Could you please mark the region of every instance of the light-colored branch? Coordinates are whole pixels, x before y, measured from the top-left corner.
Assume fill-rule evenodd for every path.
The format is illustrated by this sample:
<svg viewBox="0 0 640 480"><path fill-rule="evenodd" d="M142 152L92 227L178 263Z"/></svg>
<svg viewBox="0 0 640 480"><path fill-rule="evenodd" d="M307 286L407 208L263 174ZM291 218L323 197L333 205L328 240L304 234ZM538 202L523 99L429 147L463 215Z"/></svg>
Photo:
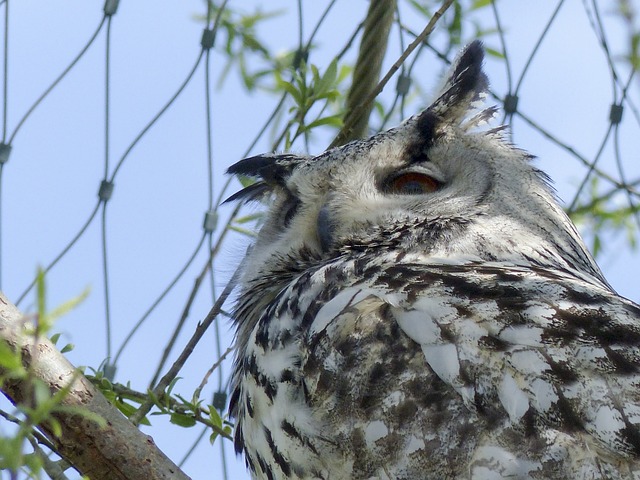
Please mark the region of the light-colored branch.
<svg viewBox="0 0 640 480"><path fill-rule="evenodd" d="M79 471L93 480L185 480L189 478L158 449L151 438L141 432L112 405L106 399L46 338L36 338L25 332L25 316L0 293L0 336L12 349L21 351L23 363L35 377L49 386L52 395L70 386L69 392L64 398L61 405L75 409L62 408L51 414L60 425L62 434L57 438L46 423L37 426L55 447L57 453L67 460ZM3 386L3 392L14 404L32 405L32 386L23 381L6 380ZM106 425L102 426L93 420L76 412L80 409L105 419ZM0 375L6 374L0 366Z"/></svg>

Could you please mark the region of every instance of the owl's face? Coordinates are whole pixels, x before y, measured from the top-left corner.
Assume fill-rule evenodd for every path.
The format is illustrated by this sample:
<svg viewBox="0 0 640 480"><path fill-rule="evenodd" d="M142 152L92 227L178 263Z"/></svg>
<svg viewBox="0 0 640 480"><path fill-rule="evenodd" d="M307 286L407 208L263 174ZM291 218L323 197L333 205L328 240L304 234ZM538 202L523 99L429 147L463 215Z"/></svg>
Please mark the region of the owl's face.
<svg viewBox="0 0 640 480"><path fill-rule="evenodd" d="M557 203L543 175L531 165L529 155L505 142L501 128L481 132L478 127L494 115L495 109L485 109L469 119L470 112L486 94L487 82L480 68L482 52L480 46L467 49L450 74L443 89L431 106L394 129L327 151L316 157L286 154L251 157L231 167L229 172L259 177L258 183L236 194L233 198L268 198L269 211L252 252L246 261L244 282L267 278L276 286L279 272L293 273L355 251L397 249L422 258L477 258L490 261L498 260L577 268L600 278L600 272L583 245L573 226ZM566 258L557 257L549 252L567 251ZM283 282L291 277L283 275Z"/></svg>

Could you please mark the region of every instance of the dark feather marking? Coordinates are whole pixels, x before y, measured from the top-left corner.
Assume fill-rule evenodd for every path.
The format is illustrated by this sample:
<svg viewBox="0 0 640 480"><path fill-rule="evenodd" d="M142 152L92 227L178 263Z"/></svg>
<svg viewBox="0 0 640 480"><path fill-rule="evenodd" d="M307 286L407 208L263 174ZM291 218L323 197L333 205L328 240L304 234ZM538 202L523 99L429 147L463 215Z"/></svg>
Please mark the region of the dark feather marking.
<svg viewBox="0 0 640 480"><path fill-rule="evenodd" d="M245 398L245 403L247 411L247 412L252 419L254 416L254 410L252 398L248 395L246 395Z"/></svg>
<svg viewBox="0 0 640 480"><path fill-rule="evenodd" d="M562 425L568 432L579 431L585 431L584 422L578 415L571 404L561 392L557 390L558 399L556 403L560 415L563 422Z"/></svg>
<svg viewBox="0 0 640 480"><path fill-rule="evenodd" d="M565 384L569 384L575 382L579 380L579 378L575 372L568 366L562 363L557 362L552 359L542 348L539 352L543 357L546 361L549 366L552 373L561 383Z"/></svg>
<svg viewBox="0 0 640 480"><path fill-rule="evenodd" d="M282 454L278 449L273 440L272 435L270 431L267 427L264 427L264 431L266 439L274 459L282 471L283 474L288 477L291 475L291 467L289 462Z"/></svg>
<svg viewBox="0 0 640 480"><path fill-rule="evenodd" d="M640 432L637 426L630 423L625 416L625 428L621 429L621 432L633 448L634 453L636 456L640 456Z"/></svg>
<svg viewBox="0 0 640 480"><path fill-rule="evenodd" d="M264 182L258 181L240 190L232 195L226 199L223 203L229 203L234 201L241 200L246 202L259 200L263 196L268 192L271 191L271 187Z"/></svg>
<svg viewBox="0 0 640 480"><path fill-rule="evenodd" d="M297 430L293 424L286 420L281 421L281 427L284 432L291 437L296 439L303 443L303 438L299 431Z"/></svg>
<svg viewBox="0 0 640 480"><path fill-rule="evenodd" d="M248 451L247 453L245 454L246 458L245 462L247 466L253 473L257 473L256 469L255 461ZM236 452L239 453L241 452Z"/></svg>
<svg viewBox="0 0 640 480"><path fill-rule="evenodd" d="M317 454L317 450L314 445L310 442L308 438L304 437L300 432L293 424L286 420L282 420L281 427L284 432L291 437L296 439L303 445L304 445L312 451Z"/></svg>
<svg viewBox="0 0 640 480"><path fill-rule="evenodd" d="M263 381L261 385L264 389L265 393L272 402L277 393L278 387L277 389L277 384L274 382L268 381L265 375L259 375L262 377Z"/></svg>
<svg viewBox="0 0 640 480"><path fill-rule="evenodd" d="M283 154L281 155L259 155L243 159L228 168L227 174L248 176L262 178L268 183L273 183L283 185L285 178L289 176L296 164L303 158L292 154Z"/></svg>
<svg viewBox="0 0 640 480"><path fill-rule="evenodd" d="M240 388L235 388L232 393L230 398L229 405L229 410L235 417L237 413L236 410L238 405L238 401L240 396Z"/></svg>
<svg viewBox="0 0 640 480"><path fill-rule="evenodd" d="M266 474L268 479L271 480L275 480L275 478L271 469L265 460L258 453L257 455L257 461L260 468L264 474Z"/></svg>
<svg viewBox="0 0 640 480"><path fill-rule="evenodd" d="M415 419L418 414L419 409L416 403L412 399L408 399L396 406L391 410L391 416L394 420L396 422L401 425L406 424L410 422Z"/></svg>
<svg viewBox="0 0 640 480"><path fill-rule="evenodd" d="M436 127L439 121L438 117L427 109L418 116L416 124L416 129L418 133L418 138L407 147L403 156L407 161L408 164L420 163L429 161L428 154L428 149L432 146L436 139Z"/></svg>
<svg viewBox="0 0 640 480"><path fill-rule="evenodd" d="M565 292L565 296L567 300L573 303L587 305L592 305L601 304L606 302L606 298L590 290L577 290L572 288L568 288Z"/></svg>
<svg viewBox="0 0 640 480"><path fill-rule="evenodd" d="M451 87L447 90L430 106L428 110L445 113L448 106L458 105L463 101L466 105L468 95L472 93L471 101L477 100L480 93L486 91L488 87L488 79L482 69L484 54L482 43L477 40L470 44L461 55L449 80Z"/></svg>
<svg viewBox="0 0 640 480"><path fill-rule="evenodd" d="M487 402L487 398L476 389L474 392L474 405L486 423L489 430L491 430L499 425L499 421L504 417L504 410L493 408Z"/></svg>
<svg viewBox="0 0 640 480"><path fill-rule="evenodd" d="M507 350L509 346L507 343L499 338L492 335L484 336L480 337L479 342L481 346L494 351L502 352Z"/></svg>
<svg viewBox="0 0 640 480"><path fill-rule="evenodd" d="M525 413L522 418L523 423L526 437L532 437L537 434L535 418L535 412L533 408L529 407L529 409Z"/></svg>
<svg viewBox="0 0 640 480"><path fill-rule="evenodd" d="M603 345L603 348L607 354L607 356L616 368L617 373L625 375L629 374L638 373L639 369L637 364L633 362L628 359L622 354L610 348L609 346Z"/></svg>
<svg viewBox="0 0 640 480"><path fill-rule="evenodd" d="M255 376L258 372L257 362L255 354L252 354L247 357L246 356L243 363L244 371L250 373Z"/></svg>
<svg viewBox="0 0 640 480"><path fill-rule="evenodd" d="M234 449L237 455L243 453L245 443L243 434L240 425L236 425L234 439ZM251 463L252 470L255 470L253 463Z"/></svg>
<svg viewBox="0 0 640 480"><path fill-rule="evenodd" d="M256 341L256 344L264 350L266 350L268 346L269 334L269 330L267 322L262 321L259 325L257 329L255 337Z"/></svg>
<svg viewBox="0 0 640 480"><path fill-rule="evenodd" d="M291 382L291 383L295 381L295 375L291 369L286 369L282 371L280 379L281 382Z"/></svg>
<svg viewBox="0 0 640 480"><path fill-rule="evenodd" d="M460 57L454 70L453 77L460 86L460 90L464 92L478 89L479 88L486 88L487 77L482 70L482 65L484 58L484 49L481 41L477 40L470 43L466 48Z"/></svg>

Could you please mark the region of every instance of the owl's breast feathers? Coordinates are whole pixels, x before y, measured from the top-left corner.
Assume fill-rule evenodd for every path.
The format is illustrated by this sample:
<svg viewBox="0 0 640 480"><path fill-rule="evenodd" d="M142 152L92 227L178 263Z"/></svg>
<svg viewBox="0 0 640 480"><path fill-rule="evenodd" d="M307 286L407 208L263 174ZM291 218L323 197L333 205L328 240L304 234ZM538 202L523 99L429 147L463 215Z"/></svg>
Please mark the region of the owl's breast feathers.
<svg viewBox="0 0 640 480"><path fill-rule="evenodd" d="M515 478L631 478L640 471L640 309L634 304L569 272L508 264L471 261L406 263L366 256L336 261L301 275L287 287L260 318L236 373L233 411L237 421L237 448L249 443L246 453L249 466L259 477L306 478L344 478L423 478L425 472L434 472L429 478L486 478L487 472Z"/></svg>

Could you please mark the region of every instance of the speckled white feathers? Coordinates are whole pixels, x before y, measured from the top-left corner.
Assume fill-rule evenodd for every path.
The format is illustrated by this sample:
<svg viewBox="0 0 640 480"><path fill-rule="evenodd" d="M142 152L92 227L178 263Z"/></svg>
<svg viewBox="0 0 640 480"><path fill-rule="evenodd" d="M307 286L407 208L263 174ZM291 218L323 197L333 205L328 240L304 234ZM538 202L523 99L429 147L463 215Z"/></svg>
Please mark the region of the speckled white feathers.
<svg viewBox="0 0 640 480"><path fill-rule="evenodd" d="M228 171L257 178L256 183L235 195L234 199L269 199L270 208L254 246L245 259L241 290L234 314L237 325L237 348L231 409L236 421L236 450L244 454L253 477L271 479L478 479L526 478L549 479L640 479L640 307L613 292L549 188L545 176L531 165L529 155L505 142L500 129L479 131L496 110L474 111L486 96L487 81L482 69L483 47L475 41L461 53L431 106L396 128L310 158L290 154L257 156L240 161Z"/></svg>

